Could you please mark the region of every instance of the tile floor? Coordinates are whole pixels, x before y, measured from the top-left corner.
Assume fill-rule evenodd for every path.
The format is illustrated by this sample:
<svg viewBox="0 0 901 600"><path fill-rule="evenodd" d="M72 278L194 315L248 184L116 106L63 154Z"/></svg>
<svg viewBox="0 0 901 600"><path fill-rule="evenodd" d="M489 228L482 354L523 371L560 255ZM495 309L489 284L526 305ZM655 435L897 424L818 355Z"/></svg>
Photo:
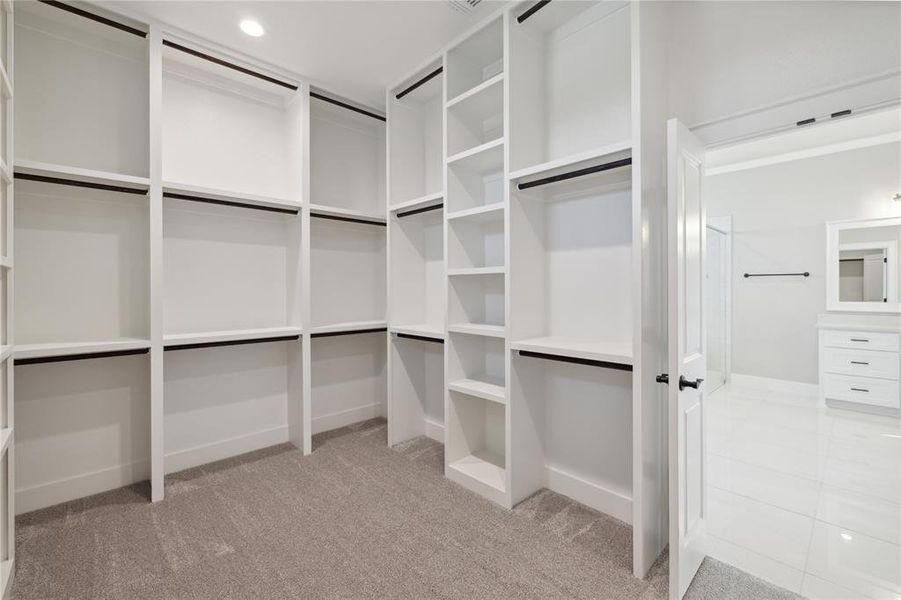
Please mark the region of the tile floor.
<svg viewBox="0 0 901 600"><path fill-rule="evenodd" d="M815 399L758 388L729 384L712 393L707 400L708 555L813 599L846 600L854 599L901 600L901 419L819 407Z"/></svg>

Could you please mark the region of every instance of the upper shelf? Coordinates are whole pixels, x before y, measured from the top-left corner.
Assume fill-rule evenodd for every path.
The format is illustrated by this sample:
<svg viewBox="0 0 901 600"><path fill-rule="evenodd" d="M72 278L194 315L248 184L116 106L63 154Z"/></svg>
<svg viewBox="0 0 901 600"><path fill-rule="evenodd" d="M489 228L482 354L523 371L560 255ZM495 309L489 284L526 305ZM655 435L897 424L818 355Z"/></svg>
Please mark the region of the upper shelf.
<svg viewBox="0 0 901 600"><path fill-rule="evenodd" d="M151 184L149 178L61 165L28 160L16 160L14 164L14 173L37 177L64 180L60 182L78 182L111 187L124 188L146 192Z"/></svg>
<svg viewBox="0 0 901 600"><path fill-rule="evenodd" d="M579 339L561 336L550 336L533 338L511 342L510 346L512 350L521 350L574 358L626 365L633 365L632 344L627 342L623 343L613 343L596 340Z"/></svg>
<svg viewBox="0 0 901 600"><path fill-rule="evenodd" d="M338 217L350 220L355 220L381 224L387 223L384 215L373 214L365 211L335 207L316 204L310 204L310 210L312 215Z"/></svg>
<svg viewBox="0 0 901 600"><path fill-rule="evenodd" d="M120 339L82 342L59 342L53 343L19 344L15 346L14 355L15 360L84 355L89 354L150 349L150 341L146 339L134 338L118 338Z"/></svg>
<svg viewBox="0 0 901 600"><path fill-rule="evenodd" d="M615 143L602 146L586 151L573 154L553 160L516 170L510 173L511 182L522 179L547 175L552 175L563 170L571 170L602 162L607 162L632 157L632 144L630 138Z"/></svg>
<svg viewBox="0 0 901 600"><path fill-rule="evenodd" d="M288 212L296 213L301 209L301 204L280 198L257 195L205 187L173 182L163 182L163 196L178 199L207 201L215 203L252 208L266 208Z"/></svg>
<svg viewBox="0 0 901 600"><path fill-rule="evenodd" d="M285 326L285 327L255 328L238 330L229 330L165 335L163 339L166 349L188 346L212 344L221 344L272 339L299 336L302 332L300 327Z"/></svg>

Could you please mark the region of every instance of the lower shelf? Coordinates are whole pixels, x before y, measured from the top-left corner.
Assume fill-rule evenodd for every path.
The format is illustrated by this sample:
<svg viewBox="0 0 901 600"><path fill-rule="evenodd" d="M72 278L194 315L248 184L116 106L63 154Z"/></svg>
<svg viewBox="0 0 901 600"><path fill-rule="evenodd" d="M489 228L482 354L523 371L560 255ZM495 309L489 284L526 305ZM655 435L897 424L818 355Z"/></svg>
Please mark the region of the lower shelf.
<svg viewBox="0 0 901 600"><path fill-rule="evenodd" d="M448 468L502 493L506 490L505 466L503 457L483 450L449 464Z"/></svg>
<svg viewBox="0 0 901 600"><path fill-rule="evenodd" d="M473 396L502 404L506 404L506 391L502 378L494 378L484 377L480 379L464 379L458 380L448 383L448 388L453 391Z"/></svg>

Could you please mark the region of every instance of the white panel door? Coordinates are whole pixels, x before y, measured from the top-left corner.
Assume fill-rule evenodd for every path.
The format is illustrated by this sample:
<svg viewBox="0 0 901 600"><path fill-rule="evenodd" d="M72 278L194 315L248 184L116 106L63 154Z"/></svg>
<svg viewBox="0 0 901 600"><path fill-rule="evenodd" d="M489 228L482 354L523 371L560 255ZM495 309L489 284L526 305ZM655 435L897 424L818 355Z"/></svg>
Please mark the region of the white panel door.
<svg viewBox="0 0 901 600"><path fill-rule="evenodd" d="M669 312L669 445L670 547L670 597L675 600L682 598L704 558L702 546L706 508L703 441L704 411L703 381L706 377L704 305L704 260L706 239L705 212L702 196L704 152L700 142L676 118L667 122L668 179L667 184L669 264L668 294Z"/></svg>

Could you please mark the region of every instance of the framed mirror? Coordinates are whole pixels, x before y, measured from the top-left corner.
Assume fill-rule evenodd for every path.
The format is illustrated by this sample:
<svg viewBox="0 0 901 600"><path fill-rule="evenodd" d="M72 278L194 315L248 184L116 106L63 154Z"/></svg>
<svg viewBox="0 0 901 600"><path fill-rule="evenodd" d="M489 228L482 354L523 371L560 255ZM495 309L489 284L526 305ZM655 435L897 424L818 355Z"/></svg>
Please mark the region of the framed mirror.
<svg viewBox="0 0 901 600"><path fill-rule="evenodd" d="M899 313L901 309L898 286L901 269L898 259L898 247L901 240L901 218L887 218L826 223L827 289L826 309L832 311Z"/></svg>

